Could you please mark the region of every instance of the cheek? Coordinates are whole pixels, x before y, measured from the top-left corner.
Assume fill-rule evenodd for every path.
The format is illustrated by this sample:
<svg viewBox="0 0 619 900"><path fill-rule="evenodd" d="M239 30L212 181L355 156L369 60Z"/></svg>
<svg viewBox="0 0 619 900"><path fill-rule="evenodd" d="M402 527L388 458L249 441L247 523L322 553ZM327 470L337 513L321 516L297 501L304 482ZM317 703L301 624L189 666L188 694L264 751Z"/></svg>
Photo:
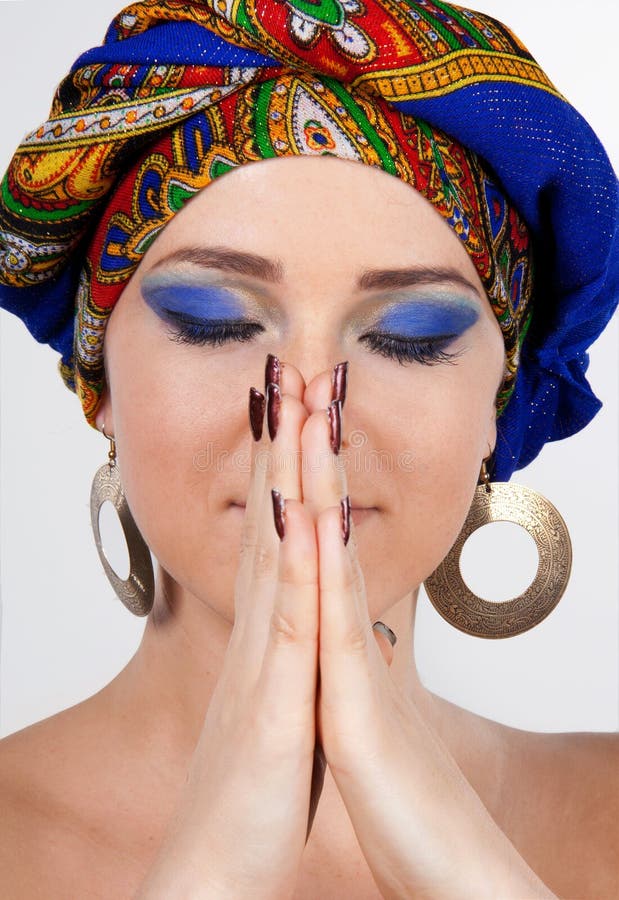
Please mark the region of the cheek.
<svg viewBox="0 0 619 900"><path fill-rule="evenodd" d="M238 483L240 475L230 473L245 451L250 452L249 431L235 435L226 423L227 383L203 363L196 365L183 348L170 342L138 340L135 333L117 328L109 345L109 361L112 374L111 395L120 472L127 501L141 533L157 560L172 577L196 596L205 596L205 587L217 577L217 569L225 564L222 578L230 568L231 541L238 540L238 524L235 533L233 514L222 511L229 496L231 479ZM230 449L237 439L248 444L236 453ZM177 363L182 355L183 365Z"/></svg>
<svg viewBox="0 0 619 900"><path fill-rule="evenodd" d="M384 529L371 544L364 546L367 554L364 570L370 572L382 558L392 560L394 565L380 568L380 577L375 578L376 597L384 602L388 595L392 602L426 579L445 557L458 535L469 510L480 471L481 462L488 452L488 431L493 415L495 392L500 373L501 351L495 359L468 360L466 365L429 368L411 375L409 384L414 381L415 392L406 399L402 390L396 391L391 400L381 399L381 408L393 423L389 429L390 455L395 461L393 487L389 493L391 504L384 518ZM408 409L408 415L402 416L401 409Z"/></svg>
<svg viewBox="0 0 619 900"><path fill-rule="evenodd" d="M443 559L456 539L468 512L479 473L481 460L486 454L485 438L487 417L477 404L464 401L457 407L447 403L442 409L440 423L434 417L426 419L426 425L419 443L419 464L412 476L411 491L415 499L415 506L409 505L407 512L411 526L419 537L418 547L419 561L422 568L421 579L425 579Z"/></svg>
<svg viewBox="0 0 619 900"><path fill-rule="evenodd" d="M494 417L494 398L500 370L501 355L495 361L491 355L480 355L453 369L454 374L443 391L431 394L420 410L419 450L418 465L413 475L413 488L418 508L410 508L410 515L414 518L420 537L419 551L424 564L423 578L427 577L443 559L455 541L468 512L479 476L482 459L488 455L488 440L490 425Z"/></svg>

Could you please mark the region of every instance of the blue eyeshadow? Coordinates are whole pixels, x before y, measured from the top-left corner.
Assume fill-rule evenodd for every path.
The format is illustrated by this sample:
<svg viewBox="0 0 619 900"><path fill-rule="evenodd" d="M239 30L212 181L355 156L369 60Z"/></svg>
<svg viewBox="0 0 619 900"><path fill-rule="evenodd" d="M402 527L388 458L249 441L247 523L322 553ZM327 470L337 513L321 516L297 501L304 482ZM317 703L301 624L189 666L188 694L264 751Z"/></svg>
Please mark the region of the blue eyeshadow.
<svg viewBox="0 0 619 900"><path fill-rule="evenodd" d="M165 317L167 311L174 312L196 319L240 319L245 313L245 308L242 302L236 295L220 286L200 283L188 277L181 278L154 274L145 276L141 284L141 289L145 302L159 315Z"/></svg>
<svg viewBox="0 0 619 900"><path fill-rule="evenodd" d="M479 317L479 312L472 303L461 298L446 301L442 298L438 300L426 301L422 300L396 304L376 323L381 329L406 337L435 337L459 335L476 322Z"/></svg>

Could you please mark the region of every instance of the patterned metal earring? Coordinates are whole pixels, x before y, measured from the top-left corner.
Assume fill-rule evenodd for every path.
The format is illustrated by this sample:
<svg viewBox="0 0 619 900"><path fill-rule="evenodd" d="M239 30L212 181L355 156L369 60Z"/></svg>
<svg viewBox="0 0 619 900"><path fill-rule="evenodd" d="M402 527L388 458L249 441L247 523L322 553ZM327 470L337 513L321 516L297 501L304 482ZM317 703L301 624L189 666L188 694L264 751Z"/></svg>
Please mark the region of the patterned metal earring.
<svg viewBox="0 0 619 900"><path fill-rule="evenodd" d="M482 465L479 481L469 513L458 538L441 564L424 582L428 597L439 614L453 626L470 635L485 638L505 638L520 634L534 627L549 615L564 594L570 575L572 559L571 540L564 520L551 502L530 488L514 483L491 483L484 459ZM514 599L503 602L491 602L476 596L464 582L460 569L460 557L465 542L475 530L495 520L513 522L525 528L535 542L539 556L539 564L534 580L524 593Z"/></svg>
<svg viewBox="0 0 619 900"><path fill-rule="evenodd" d="M134 520L124 494L116 461L116 450L114 437L106 436L103 423L101 431L111 444L108 454L109 461L97 470L93 479L90 499L91 521L96 544L104 570L118 597L131 612L138 616L145 616L151 611L154 600L154 573L149 549ZM99 514L102 506L107 500L111 501L118 514L128 548L130 563L129 579L123 580L114 572L105 555L99 527Z"/></svg>

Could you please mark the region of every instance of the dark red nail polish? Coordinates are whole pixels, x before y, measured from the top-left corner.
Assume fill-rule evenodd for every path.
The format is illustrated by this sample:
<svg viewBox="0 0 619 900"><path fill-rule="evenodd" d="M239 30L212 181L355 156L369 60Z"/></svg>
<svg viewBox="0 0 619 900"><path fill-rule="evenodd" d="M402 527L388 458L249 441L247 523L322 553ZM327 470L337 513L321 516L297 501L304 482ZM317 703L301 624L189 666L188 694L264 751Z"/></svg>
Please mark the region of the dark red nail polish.
<svg viewBox="0 0 619 900"><path fill-rule="evenodd" d="M254 440L259 441L262 435L264 417L266 401L264 395L254 387L250 387L249 394L249 414L250 424Z"/></svg>
<svg viewBox="0 0 619 900"><path fill-rule="evenodd" d="M332 376L332 400L339 400L341 403L342 409L345 401L347 385L347 376L348 362L346 361L335 365Z"/></svg>
<svg viewBox="0 0 619 900"><path fill-rule="evenodd" d="M275 438L278 430L281 404L281 393L278 385L270 382L267 387L267 420L269 435L272 442Z"/></svg>
<svg viewBox="0 0 619 900"><path fill-rule="evenodd" d="M331 448L334 454L338 455L341 445L341 401L335 400L328 405L327 412L330 429L330 440Z"/></svg>
<svg viewBox="0 0 619 900"><path fill-rule="evenodd" d="M280 492L273 488L271 491L272 499L275 528L280 539L280 541L284 539L285 531L285 501Z"/></svg>
<svg viewBox="0 0 619 900"><path fill-rule="evenodd" d="M347 545L350 534L350 523L351 507L349 494L344 499L340 501L342 537L343 537L344 545Z"/></svg>
<svg viewBox="0 0 619 900"><path fill-rule="evenodd" d="M268 354L266 359L265 370L265 393L269 383L280 385L281 370L281 366L279 358L272 354Z"/></svg>

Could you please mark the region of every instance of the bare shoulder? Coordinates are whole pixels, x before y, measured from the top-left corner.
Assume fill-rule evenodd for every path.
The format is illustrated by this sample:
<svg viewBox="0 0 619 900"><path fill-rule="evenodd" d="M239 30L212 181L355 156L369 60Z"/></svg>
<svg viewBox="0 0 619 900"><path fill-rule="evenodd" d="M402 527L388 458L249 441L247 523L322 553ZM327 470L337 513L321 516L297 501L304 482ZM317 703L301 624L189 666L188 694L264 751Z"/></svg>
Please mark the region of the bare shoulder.
<svg viewBox="0 0 619 900"><path fill-rule="evenodd" d="M40 877L52 861L52 846L59 836L59 813L53 787L54 782L55 754L58 742L56 717L51 717L14 733L0 740L0 804L2 811L0 822L0 866L3 896L31 898L42 896Z"/></svg>
<svg viewBox="0 0 619 900"><path fill-rule="evenodd" d="M5 737L0 740L0 790L2 794L3 806L41 808L47 799L48 788L53 782L53 771L57 762L59 742L62 734L62 721L57 714L41 721L28 726Z"/></svg>
<svg viewBox="0 0 619 900"><path fill-rule="evenodd" d="M153 761L143 753L135 757L122 742L122 722L115 727L107 707L93 697L0 740L0 896L25 900L61 900L74 895L78 884L80 900L105 900L133 896L155 856L176 796L165 784L166 770L155 767L155 790L152 777L144 782L140 778Z"/></svg>
<svg viewBox="0 0 619 900"><path fill-rule="evenodd" d="M89 707L75 706L0 739L0 897L57 900L73 895L77 884L84 900L109 896L124 883L124 861L109 840L109 816L100 804L101 785L98 775L98 758L87 755L94 744L85 735L84 725L90 714ZM105 876L110 887L110 895L100 891ZM128 892L118 891L115 896L129 896Z"/></svg>
<svg viewBox="0 0 619 900"><path fill-rule="evenodd" d="M57 802L66 787L63 783L63 775L70 772L84 747L84 713L88 707L86 701L19 730L0 740L0 788L5 796L41 807L52 802Z"/></svg>
<svg viewBox="0 0 619 900"><path fill-rule="evenodd" d="M607 900L619 896L619 733L580 732L551 734L523 732L514 729L511 771L504 798L505 829L514 844L534 870L559 897L569 900Z"/></svg>

